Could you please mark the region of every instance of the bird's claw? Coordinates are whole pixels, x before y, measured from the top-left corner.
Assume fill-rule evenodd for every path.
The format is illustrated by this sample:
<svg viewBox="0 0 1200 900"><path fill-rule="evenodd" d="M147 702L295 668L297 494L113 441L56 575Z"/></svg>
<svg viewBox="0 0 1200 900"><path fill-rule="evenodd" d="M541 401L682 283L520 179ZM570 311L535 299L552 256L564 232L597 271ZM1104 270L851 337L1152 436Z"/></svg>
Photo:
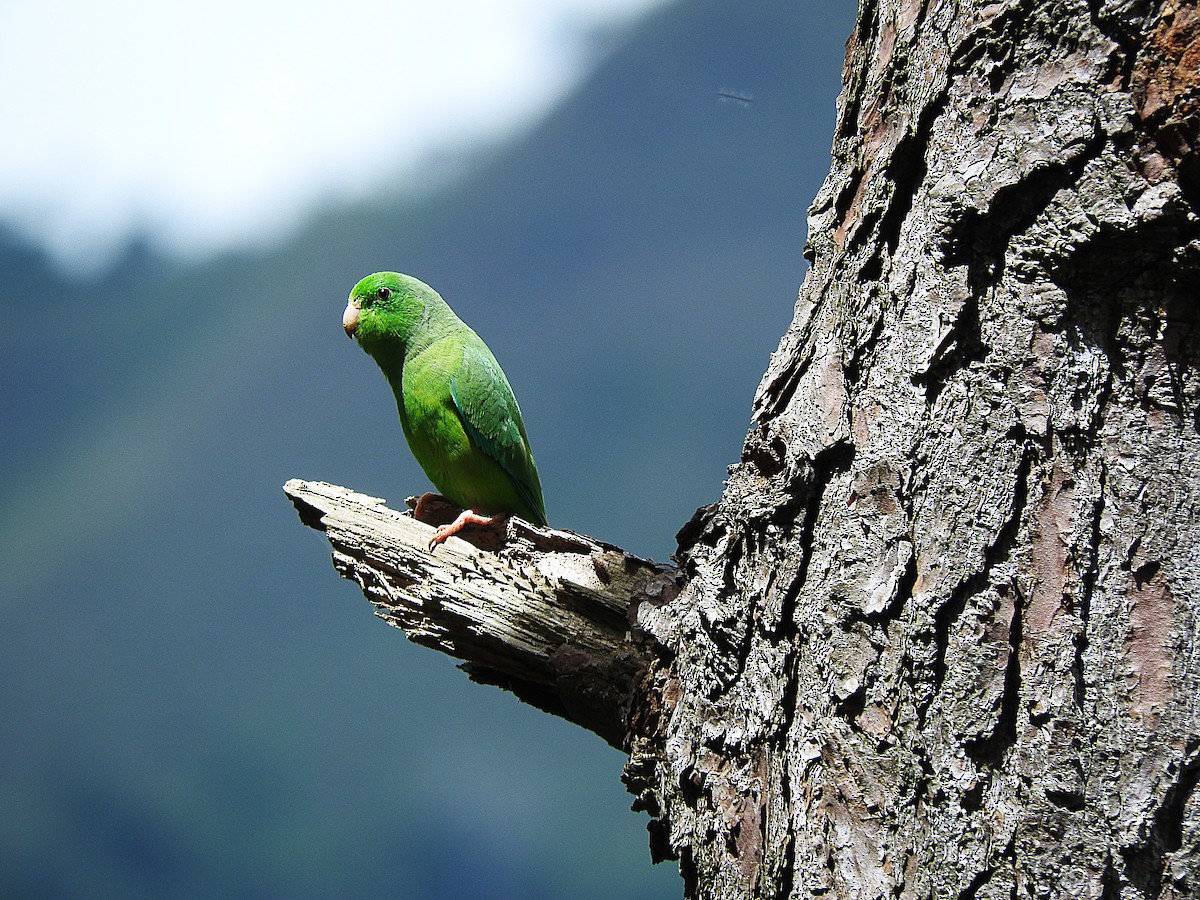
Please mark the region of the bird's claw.
<svg viewBox="0 0 1200 900"><path fill-rule="evenodd" d="M461 525L456 529L453 522L452 524L439 526L436 530L428 545L428 550L432 553L437 545L442 543L459 530L461 530Z"/></svg>
<svg viewBox="0 0 1200 900"><path fill-rule="evenodd" d="M502 513L491 515L481 514L472 509L467 509L462 511L453 522L438 527L429 543L429 552L433 552L436 546L456 534L469 524L485 526L498 526L507 521L508 514Z"/></svg>

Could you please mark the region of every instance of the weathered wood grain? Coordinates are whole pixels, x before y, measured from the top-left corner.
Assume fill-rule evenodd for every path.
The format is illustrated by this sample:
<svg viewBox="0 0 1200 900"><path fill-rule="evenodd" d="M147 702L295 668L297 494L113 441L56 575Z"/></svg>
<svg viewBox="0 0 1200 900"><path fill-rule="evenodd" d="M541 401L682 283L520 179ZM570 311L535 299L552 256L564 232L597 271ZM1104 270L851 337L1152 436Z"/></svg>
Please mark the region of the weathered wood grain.
<svg viewBox="0 0 1200 900"><path fill-rule="evenodd" d="M336 571L358 584L381 618L402 629L411 640L461 659L473 679L502 686L533 705L576 722L618 747L623 746L630 695L647 662L643 648L630 637L630 606L646 602L661 603L675 592L675 569L635 557L614 546L572 532L535 527L512 518L500 540L485 531L474 536L483 546L455 537L429 551L433 527L387 507L383 501L328 483L291 480L283 487L305 523L327 535Z"/></svg>

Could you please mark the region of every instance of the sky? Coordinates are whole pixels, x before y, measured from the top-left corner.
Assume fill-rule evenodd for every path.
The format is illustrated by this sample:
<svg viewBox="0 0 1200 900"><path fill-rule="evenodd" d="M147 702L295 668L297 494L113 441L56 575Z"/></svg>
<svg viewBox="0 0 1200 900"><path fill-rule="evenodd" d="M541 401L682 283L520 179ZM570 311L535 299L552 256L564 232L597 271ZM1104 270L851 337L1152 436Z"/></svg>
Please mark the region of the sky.
<svg viewBox="0 0 1200 900"><path fill-rule="evenodd" d="M205 4L135 0L9 0L0 6L0 83L20 88L0 92L5 138L0 144L0 221L44 248L64 267L101 268L136 237L183 258L200 258L224 249L280 240L322 202L360 200L382 186L399 193L428 191L431 179L453 175L455 158L476 141L499 140L540 117L586 75L598 34L626 23L663 0L444 0L440 2L209 0Z"/></svg>

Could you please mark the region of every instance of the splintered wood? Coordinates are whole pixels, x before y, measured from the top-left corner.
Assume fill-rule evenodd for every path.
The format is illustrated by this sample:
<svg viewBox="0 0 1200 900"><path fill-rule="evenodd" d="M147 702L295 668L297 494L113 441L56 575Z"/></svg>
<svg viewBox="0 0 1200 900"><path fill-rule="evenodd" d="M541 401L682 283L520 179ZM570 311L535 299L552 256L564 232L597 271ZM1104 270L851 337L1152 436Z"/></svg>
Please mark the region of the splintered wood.
<svg viewBox="0 0 1200 900"><path fill-rule="evenodd" d="M342 576L357 583L380 617L403 630L412 641L457 657L474 680L503 686L532 704L581 724L619 747L624 739L630 692L645 667L644 650L630 637L629 612L631 604L661 602L673 594L675 569L633 556L618 548L569 531L535 527L512 518L504 535L467 531L429 550L433 527L388 507L383 500L328 483L291 480L283 487L306 525L323 532L331 543L334 566Z"/></svg>

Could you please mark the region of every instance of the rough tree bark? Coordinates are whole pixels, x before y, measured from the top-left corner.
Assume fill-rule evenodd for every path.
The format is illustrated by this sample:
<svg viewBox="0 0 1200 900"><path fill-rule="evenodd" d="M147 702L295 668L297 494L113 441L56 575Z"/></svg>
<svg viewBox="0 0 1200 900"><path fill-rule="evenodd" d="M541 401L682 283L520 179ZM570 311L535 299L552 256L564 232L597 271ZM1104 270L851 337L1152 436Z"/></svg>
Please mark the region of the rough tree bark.
<svg viewBox="0 0 1200 900"><path fill-rule="evenodd" d="M472 661L472 672L627 747L626 783L650 816L653 853L679 859L688 897L701 898L1144 898L1200 896L1200 526L1200 11L1185 0L864 0L848 50L830 173L811 210L807 274L794 317L755 397L755 424L720 499L681 530L678 573L572 534L511 526L505 548L485 556L455 538L430 556L427 529L369 499L324 484L288 483L302 519L329 534L337 567L413 638Z"/></svg>
<svg viewBox="0 0 1200 900"><path fill-rule="evenodd" d="M1200 642L1200 355L1195 324L1200 304L1200 18L1195 2L1125 0L864 0L848 50L830 173L810 212L810 262L793 321L755 397L756 422L719 503L701 511L680 536L686 588L673 602L639 609L638 624L656 640L657 655L633 718L627 783L653 817L658 854L679 858L689 897L1175 897L1200 895Z"/></svg>

